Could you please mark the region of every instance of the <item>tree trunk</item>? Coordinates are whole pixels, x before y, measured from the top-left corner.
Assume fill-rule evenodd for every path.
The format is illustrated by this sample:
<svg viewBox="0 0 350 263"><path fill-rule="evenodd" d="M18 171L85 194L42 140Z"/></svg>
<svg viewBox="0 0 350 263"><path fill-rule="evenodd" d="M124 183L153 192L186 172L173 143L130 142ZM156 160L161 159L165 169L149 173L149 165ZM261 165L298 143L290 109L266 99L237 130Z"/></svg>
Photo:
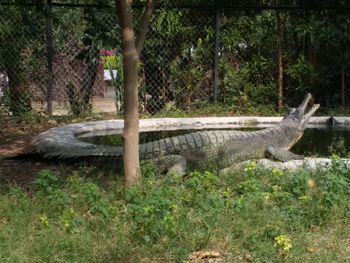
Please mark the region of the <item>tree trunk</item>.
<svg viewBox="0 0 350 263"><path fill-rule="evenodd" d="M123 153L125 180L126 188L139 183L140 183L141 176L140 172L139 153L139 120L138 109L139 105L138 100L137 77L137 66L141 52L143 48L144 42L150 21L156 2L155 0L149 0L147 1L145 10L136 39L134 33L132 17L132 0L115 0L116 7L120 25L122 38L123 65L124 87L124 120L123 143Z"/></svg>
<svg viewBox="0 0 350 263"><path fill-rule="evenodd" d="M137 34L136 45L137 52L139 56L140 57L144 44L146 37L146 33L148 32L149 26L150 21L156 4L158 2L155 0L149 0L146 2L146 6L145 11L140 24L140 27Z"/></svg>
<svg viewBox="0 0 350 263"><path fill-rule="evenodd" d="M346 106L346 76L345 78L346 71L346 67L344 63L343 63L341 67L341 97L342 107L345 108Z"/></svg>
<svg viewBox="0 0 350 263"><path fill-rule="evenodd" d="M278 56L278 111L281 111L283 106L283 98L284 92L283 94L284 89L283 84L284 84L283 55L283 26L281 16L279 11L276 11L276 15L277 33Z"/></svg>
<svg viewBox="0 0 350 263"><path fill-rule="evenodd" d="M46 47L47 55L46 53L47 65L47 77L48 75L47 82L47 111L49 115L52 115L53 111L53 87L54 83L53 62L54 51L53 46L53 32L52 28L53 26L52 5L51 0L47 0L43 3L45 3L45 11L46 28L45 26Z"/></svg>
<svg viewBox="0 0 350 263"><path fill-rule="evenodd" d="M89 49L88 60L84 74L81 87L80 95L81 101L81 107L82 113L91 110L91 106L90 101L92 96L93 88L97 76L97 72L99 64L99 51L97 47L93 44L92 45Z"/></svg>
<svg viewBox="0 0 350 263"><path fill-rule="evenodd" d="M80 115L91 111L91 105L90 101L92 96L93 91L93 87L97 76L97 72L99 64L99 51L93 43L89 49L86 60L86 67L84 71L83 77L80 84L80 88L74 86L71 82L66 88L67 95L69 99L71 111L72 111L73 115L79 116Z"/></svg>
<svg viewBox="0 0 350 263"><path fill-rule="evenodd" d="M125 185L129 187L140 182L139 146L139 127L138 104L137 79L137 71L138 55L136 47L135 38L133 27L131 4L131 1L125 0L115 0L120 26L121 27L122 41L124 85L124 120L123 143L124 172L125 174Z"/></svg>
<svg viewBox="0 0 350 263"><path fill-rule="evenodd" d="M7 57L12 59L7 59L5 62L5 68L8 76L9 82L9 91L8 89L9 95L10 103L9 107L11 112L15 115L20 115L25 114L31 111L31 105L29 85L24 72L21 58L19 53L20 51L15 48L10 46L7 51L9 51L4 55L8 55Z"/></svg>

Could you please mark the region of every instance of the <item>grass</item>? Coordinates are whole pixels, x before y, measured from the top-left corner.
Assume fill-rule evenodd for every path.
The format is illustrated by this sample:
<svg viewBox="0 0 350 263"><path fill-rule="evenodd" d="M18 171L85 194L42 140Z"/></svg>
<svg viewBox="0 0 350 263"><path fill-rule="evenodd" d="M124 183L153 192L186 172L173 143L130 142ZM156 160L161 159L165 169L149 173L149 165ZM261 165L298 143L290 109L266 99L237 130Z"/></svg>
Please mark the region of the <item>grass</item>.
<svg viewBox="0 0 350 263"><path fill-rule="evenodd" d="M64 171L56 173L46 170L40 172L29 189L25 190L12 185L0 185L0 262L187 262L190 252L212 250L218 252L229 262L350 262L350 206L349 202L350 182L350 173L338 158L334 157L332 167L326 171L313 171L301 170L293 172L284 172L278 169L266 170L252 163L243 170L220 177L213 171L193 172L184 177L176 176L161 176L156 174L150 162L142 164L143 180L142 185L125 190L122 178L114 176L114 172L85 165L79 169L68 174Z"/></svg>

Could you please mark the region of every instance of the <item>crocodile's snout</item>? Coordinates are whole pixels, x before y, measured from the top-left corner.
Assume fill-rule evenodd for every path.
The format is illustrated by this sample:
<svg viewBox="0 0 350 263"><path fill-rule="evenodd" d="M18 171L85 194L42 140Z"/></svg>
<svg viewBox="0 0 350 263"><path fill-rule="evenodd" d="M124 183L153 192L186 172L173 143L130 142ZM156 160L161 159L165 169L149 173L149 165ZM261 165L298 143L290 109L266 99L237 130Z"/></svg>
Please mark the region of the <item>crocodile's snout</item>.
<svg viewBox="0 0 350 263"><path fill-rule="evenodd" d="M302 132L305 130L306 126L309 121L311 117L316 111L319 107L321 105L317 104L313 105L307 113L306 110L308 107L312 99L312 96L309 92L305 97L303 101L298 108L294 109L291 110L285 119L290 122L291 121L298 126L297 131Z"/></svg>
<svg viewBox="0 0 350 263"><path fill-rule="evenodd" d="M305 130L306 126L309 121L311 117L316 111L319 107L321 105L317 104L313 105L310 110L306 113L305 112L312 98L312 94L308 93L301 104L298 108L297 110L299 114L298 119L299 117L299 123L298 130L302 130L301 131Z"/></svg>

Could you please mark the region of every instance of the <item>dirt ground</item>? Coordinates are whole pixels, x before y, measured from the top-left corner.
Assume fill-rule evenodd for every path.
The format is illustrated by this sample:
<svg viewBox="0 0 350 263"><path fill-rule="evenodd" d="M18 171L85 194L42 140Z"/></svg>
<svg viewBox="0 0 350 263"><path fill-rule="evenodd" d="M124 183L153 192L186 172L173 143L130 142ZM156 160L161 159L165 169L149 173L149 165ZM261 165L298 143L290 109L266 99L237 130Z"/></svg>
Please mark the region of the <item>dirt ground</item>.
<svg viewBox="0 0 350 263"><path fill-rule="evenodd" d="M54 160L48 160L35 153L32 143L33 138L40 133L45 131L50 128L73 123L88 121L111 119L115 118L115 113L111 114L105 113L107 114L101 114L78 118L70 117L58 117L36 116L26 119L9 116L0 116L0 184L3 182L20 185L25 185L31 182L36 174L43 169L57 170L61 169L63 162L66 167L74 167L78 162L76 159L74 162ZM95 160L94 161L98 166L99 161Z"/></svg>
<svg viewBox="0 0 350 263"><path fill-rule="evenodd" d="M31 142L34 136L50 128L59 125L55 120L30 120L26 121L10 117L3 117L0 121L0 182L5 182L22 185L28 183L38 171L48 168L53 169L58 165L53 162L44 161L39 158L28 153L32 152L33 148Z"/></svg>
<svg viewBox="0 0 350 263"><path fill-rule="evenodd" d="M2 117L0 121L0 157L5 158L9 158L13 157L18 156L25 153L29 153L33 150L31 142L34 137L40 133L50 128L60 125L60 123L53 119L49 119L44 117L42 119L39 115L36 119L30 119L26 120L13 117Z"/></svg>

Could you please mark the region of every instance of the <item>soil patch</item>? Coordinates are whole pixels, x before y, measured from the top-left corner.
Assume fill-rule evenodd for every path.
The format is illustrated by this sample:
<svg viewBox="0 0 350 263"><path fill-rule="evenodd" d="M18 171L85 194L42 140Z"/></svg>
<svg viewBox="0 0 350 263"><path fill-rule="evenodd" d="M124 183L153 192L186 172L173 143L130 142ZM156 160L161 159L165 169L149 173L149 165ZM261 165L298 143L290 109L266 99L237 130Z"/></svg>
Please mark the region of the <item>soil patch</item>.
<svg viewBox="0 0 350 263"><path fill-rule="evenodd" d="M47 161L34 156L28 155L26 154L33 152L33 147L31 142L34 137L40 133L50 128L61 125L55 120L45 118L25 120L14 118L16 117L4 117L0 121L0 182L4 182L12 184L22 185L26 185L31 182L38 171L45 169L58 169L59 166L57 162Z"/></svg>
<svg viewBox="0 0 350 263"><path fill-rule="evenodd" d="M51 118L43 116L38 116L28 119L23 119L11 116L2 116L0 119L0 182L6 182L11 184L24 185L28 185L28 183L32 182L36 174L43 169L57 170L61 168L63 162L56 160L47 160L35 155L31 154L34 149L31 143L33 138L40 133L45 131L50 128L72 123L105 119L110 119L116 116L109 115L88 116L83 118ZM65 166L75 166L79 161L75 160L72 162L64 162ZM93 163L97 163L95 159Z"/></svg>
<svg viewBox="0 0 350 263"><path fill-rule="evenodd" d="M57 162L51 162L39 160L38 158L28 157L21 157L23 158L7 159L0 160L0 183L4 183L12 185L16 185L21 187L25 187L32 183L34 179L36 174L40 171L45 169L49 169L52 171L58 171L60 167Z"/></svg>
<svg viewBox="0 0 350 263"><path fill-rule="evenodd" d="M24 121L20 120L12 119L14 120L8 119L0 122L0 157L6 158L13 157L26 153L32 152L33 148L31 144L32 138L38 134L50 128L57 126L59 124L55 121L51 120L39 122Z"/></svg>

